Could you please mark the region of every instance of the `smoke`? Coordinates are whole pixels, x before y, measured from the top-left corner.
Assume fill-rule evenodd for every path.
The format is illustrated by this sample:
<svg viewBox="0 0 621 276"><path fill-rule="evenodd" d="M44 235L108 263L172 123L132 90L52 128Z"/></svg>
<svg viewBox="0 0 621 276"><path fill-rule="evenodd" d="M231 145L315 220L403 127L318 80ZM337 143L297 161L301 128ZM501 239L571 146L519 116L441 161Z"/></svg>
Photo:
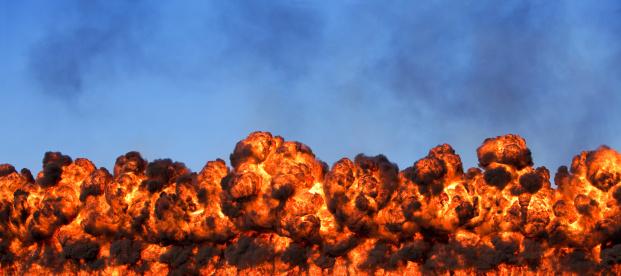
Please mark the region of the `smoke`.
<svg viewBox="0 0 621 276"><path fill-rule="evenodd" d="M39 87L42 93L70 100L81 95L88 86L89 78L96 77L92 75L103 71L110 75L114 76L115 65L128 66L136 58L143 46L140 41L140 36L144 35L149 31L144 29L138 30L137 20L148 21L144 18L148 10L146 6L141 6L140 1L128 1L112 4L105 1L95 1L83 2L79 1L56 10L52 8L53 15L55 23L59 25L52 28L38 41L31 45L28 66L29 73L34 81Z"/></svg>
<svg viewBox="0 0 621 276"><path fill-rule="evenodd" d="M617 139L620 97L617 92L621 46L616 34L620 31L619 2L607 1L594 5L573 2L481 1L414 3L352 2L320 4L303 1L270 1L247 3L166 3L156 7L136 1L83 3L67 1L27 21L15 15L7 17L19 50L12 51L25 56L14 63L26 68L14 91L39 91L28 98L51 97L59 102L41 103L34 108L47 115L59 106L68 104L70 111L63 120L64 130L87 136L67 150L64 136L50 149L83 154L106 162L122 152L92 151L97 148L111 148L110 140L132 141L114 147L126 150L138 149L148 157L155 152L187 161L190 168L201 168L204 156L225 157L234 140L251 130L264 129L307 143L330 164L344 155L352 157L361 152L373 155L383 153L402 167L409 166L439 142L452 144L468 166L476 166L476 155L472 151L484 137L517 132L526 138L536 155L533 162L555 169L583 149L593 149L600 144L621 147ZM38 153L47 149L32 150L34 154L15 164L37 164ZM11 3L8 8L23 12L32 8ZM2 150L24 146L17 140ZM34 128L28 132L35 137L43 134ZM16 34L30 31L34 33L24 38ZM103 133L116 128L115 136ZM19 116L18 109L7 115Z"/></svg>

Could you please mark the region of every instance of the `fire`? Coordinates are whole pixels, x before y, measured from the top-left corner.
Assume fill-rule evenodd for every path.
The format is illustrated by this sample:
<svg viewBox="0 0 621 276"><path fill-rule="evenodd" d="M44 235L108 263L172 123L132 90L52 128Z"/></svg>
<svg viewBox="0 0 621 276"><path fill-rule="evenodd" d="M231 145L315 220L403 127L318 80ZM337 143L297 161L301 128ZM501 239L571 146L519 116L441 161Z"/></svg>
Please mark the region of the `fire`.
<svg viewBox="0 0 621 276"><path fill-rule="evenodd" d="M11 164L0 165L0 269L3 274L201 275L326 274L486 274L619 273L621 260L621 154L605 146L576 155L569 167L561 166L553 177L545 167L535 167L525 140L515 134L486 139L477 151L480 166L464 171L461 160L449 144L438 145L410 167L401 170L385 156L358 155L352 160L344 157L330 167L316 157L308 146L263 132L254 132L238 143L230 157L230 168L220 159L207 162L200 172L192 172L182 163L165 158L148 162L136 151L118 157L112 172L82 158L74 159L57 152L49 152L44 155L42 171L34 177L26 168L18 172Z"/></svg>

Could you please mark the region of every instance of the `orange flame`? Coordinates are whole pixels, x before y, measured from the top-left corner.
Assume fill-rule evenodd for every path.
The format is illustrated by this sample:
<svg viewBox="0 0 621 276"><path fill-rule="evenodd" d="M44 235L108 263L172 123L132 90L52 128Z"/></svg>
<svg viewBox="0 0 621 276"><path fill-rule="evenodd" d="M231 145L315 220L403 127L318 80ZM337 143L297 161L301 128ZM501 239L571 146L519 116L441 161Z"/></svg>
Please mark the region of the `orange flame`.
<svg viewBox="0 0 621 276"><path fill-rule="evenodd" d="M401 171L383 155L373 156L358 155L352 160L343 157L330 168L316 157L306 145L264 132L255 132L237 144L230 157L231 169L221 160L209 161L199 173L193 173L181 163L163 159L148 163L135 151L118 157L112 174L82 157L74 160L57 152L46 152L42 171L35 177L25 168L19 173L9 164L0 165L0 269L3 274L59 274L146 275L315 274L484 274L619 273L621 260L621 154L605 146L576 156L570 168L560 167L554 178L557 188L551 186L549 171L544 167L534 168L530 150L521 136L509 135L487 139L477 151L480 168L471 168L464 172L460 158L448 144L440 145L430 150L428 155Z"/></svg>

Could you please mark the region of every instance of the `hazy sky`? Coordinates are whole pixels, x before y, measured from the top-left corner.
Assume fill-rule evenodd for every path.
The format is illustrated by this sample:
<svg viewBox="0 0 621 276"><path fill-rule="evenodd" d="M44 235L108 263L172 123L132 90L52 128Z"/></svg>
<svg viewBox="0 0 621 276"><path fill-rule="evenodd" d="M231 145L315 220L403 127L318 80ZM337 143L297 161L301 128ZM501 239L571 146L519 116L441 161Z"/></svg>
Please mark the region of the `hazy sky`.
<svg viewBox="0 0 621 276"><path fill-rule="evenodd" d="M524 136L531 149L536 165L546 165L553 173L559 165L569 164L573 155L604 143L621 150L621 1L242 1L137 1L0 1L0 116L3 128L0 137L0 161L39 171L44 151L52 150L93 160L97 166L111 167L116 157L130 150L139 150L149 160L166 157L186 163L192 170L199 170L205 162L219 157L227 160L236 142L254 130L265 130L309 145L318 157L329 163L361 152L372 155L383 153L403 169L425 155L432 146L449 142L461 156L466 167L477 165L475 150L485 138L513 132Z"/></svg>

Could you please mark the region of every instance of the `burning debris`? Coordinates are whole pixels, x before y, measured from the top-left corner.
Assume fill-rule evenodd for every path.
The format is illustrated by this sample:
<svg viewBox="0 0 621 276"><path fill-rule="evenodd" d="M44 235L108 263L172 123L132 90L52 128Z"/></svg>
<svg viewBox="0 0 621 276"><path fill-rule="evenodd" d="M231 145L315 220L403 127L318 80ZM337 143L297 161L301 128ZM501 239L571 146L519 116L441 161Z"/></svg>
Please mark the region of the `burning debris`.
<svg viewBox="0 0 621 276"><path fill-rule="evenodd" d="M560 167L553 179L557 189L552 187L550 171L543 167L534 168L530 150L521 136L509 135L488 139L478 148L479 168L471 168L464 172L460 158L448 144L440 145L430 150L428 155L401 171L383 155L373 156L358 155L352 160L343 157L330 168L316 157L306 145L264 132L255 132L237 144L230 158L232 169L222 160L209 161L199 173L192 172L182 163L164 159L147 162L135 151L119 157L112 172L96 166L87 159L73 159L58 152L45 153L42 170L35 177L26 169L19 171L9 164L0 165L0 268L3 274L162 274L181 275L204 274L314 274L464 274L479 273L502 274L537 272L547 274L559 272L584 273L619 273L621 260L621 155L606 146L575 156L570 168Z"/></svg>

